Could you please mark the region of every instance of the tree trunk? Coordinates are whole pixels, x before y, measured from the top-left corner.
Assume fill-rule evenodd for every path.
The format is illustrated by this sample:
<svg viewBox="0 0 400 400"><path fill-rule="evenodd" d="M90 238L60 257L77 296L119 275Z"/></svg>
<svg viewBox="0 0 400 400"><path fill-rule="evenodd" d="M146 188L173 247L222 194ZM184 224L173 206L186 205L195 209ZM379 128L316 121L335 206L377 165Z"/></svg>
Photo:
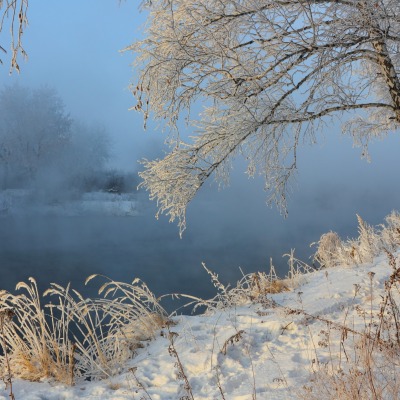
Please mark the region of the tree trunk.
<svg viewBox="0 0 400 400"><path fill-rule="evenodd" d="M399 79L397 75L385 43L384 39L379 39L372 42L374 48L377 53L378 63L380 67L391 97L393 103L396 121L400 123L400 83Z"/></svg>
<svg viewBox="0 0 400 400"><path fill-rule="evenodd" d="M383 76L391 97L396 121L400 124L400 82L389 53L386 43L385 33L376 21L377 18L376 13L377 9L375 3L373 7L369 1L360 1L357 6L364 20L364 24L370 27L369 32L369 36L372 40L372 45L377 54L377 62Z"/></svg>

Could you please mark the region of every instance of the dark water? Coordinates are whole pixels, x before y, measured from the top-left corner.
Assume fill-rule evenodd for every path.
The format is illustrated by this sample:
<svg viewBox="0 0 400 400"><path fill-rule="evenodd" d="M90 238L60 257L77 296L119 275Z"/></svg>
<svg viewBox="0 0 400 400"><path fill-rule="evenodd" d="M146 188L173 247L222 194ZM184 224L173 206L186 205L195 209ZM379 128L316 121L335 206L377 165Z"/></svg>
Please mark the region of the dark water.
<svg viewBox="0 0 400 400"><path fill-rule="evenodd" d="M95 295L98 286L94 280L85 288L83 284L86 277L94 273L104 274L115 280L130 281L137 277L142 278L157 295L171 293L188 293L205 298L213 296L215 291L206 272L202 267L202 262L220 274L223 282L235 282L240 276L239 266L249 273L252 266L258 270L265 267L267 263L265 255L269 250L254 238L233 234L223 229L211 232L207 237L205 233L187 232L182 240L178 238L176 227L161 221L158 223L149 215L138 217L114 217L102 216L68 217L55 216L39 217L31 216L2 218L0 232L0 269L2 289L13 290L17 282L24 280L31 276L35 278L43 290L51 281L64 285L70 282L73 287L89 296ZM270 247L275 247L271 241Z"/></svg>
<svg viewBox="0 0 400 400"><path fill-rule="evenodd" d="M0 219L0 289L14 290L16 283L31 276L37 280L41 289L46 289L51 281L64 285L70 282L73 287L87 296L95 296L99 284L92 280L86 288L83 283L86 277L94 273L103 274L113 279L128 282L139 276L158 295L170 293L186 293L204 298L215 296L215 290L201 264L205 262L207 267L219 274L222 282L234 284L241 276L240 267L246 273L268 269L271 256L280 275L285 275L288 266L282 255L294 247L299 258L308 262L313 250L308 245L330 229L337 231L342 237L355 236L357 232L355 212L359 212L368 222L375 224L383 222L383 217L400 203L400 194L386 196L384 191L362 192L346 197L335 197L336 190L300 193L293 205L288 219L284 220L275 209L268 209L261 198L259 203L246 204L246 200L228 189L225 193L201 198L195 207L188 211L188 229L180 240L176 225L168 223L167 219L154 220L154 206L146 205L140 217L84 216L75 217L55 216L5 216ZM171 310L181 304L168 302L166 306Z"/></svg>

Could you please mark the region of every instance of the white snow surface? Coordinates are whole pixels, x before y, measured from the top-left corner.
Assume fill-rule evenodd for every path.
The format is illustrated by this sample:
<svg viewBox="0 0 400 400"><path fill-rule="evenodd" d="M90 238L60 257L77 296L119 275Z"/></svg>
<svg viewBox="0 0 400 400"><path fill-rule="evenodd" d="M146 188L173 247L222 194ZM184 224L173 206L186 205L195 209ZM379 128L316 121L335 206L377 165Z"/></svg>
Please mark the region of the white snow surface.
<svg viewBox="0 0 400 400"><path fill-rule="evenodd" d="M34 214L43 216L48 215L71 216L92 215L129 216L136 216L139 214L138 209L138 201L133 193L122 194L103 192L89 192L79 196L75 200L57 199L56 198L51 200L45 197L42 201L38 200L38 195L28 190L22 189L10 189L0 192L0 216L19 215L30 215Z"/></svg>
<svg viewBox="0 0 400 400"><path fill-rule="evenodd" d="M169 354L170 335L174 336L174 345L190 385L194 399L223 399L216 381L218 380L225 399L233 400L262 399L296 399L303 385L308 384L315 365L324 363L331 357L336 358L341 334L332 329L330 346L326 347L320 345L322 331L326 330L327 324L321 320L306 317L304 313L288 312L287 308L302 310L306 313L361 330L365 324L357 310L361 308L378 310L385 282L392 272L386 256L382 255L369 264L324 269L304 275L295 290L271 295L262 303L237 306L202 315L172 317L174 323L162 329L154 340L144 344L120 375L98 382L79 382L72 387L49 381L31 382L13 378L13 387L16 400L51 400L84 399L121 400L130 399L177 400L185 397L184 381L179 378L175 358ZM1 390L0 400L9 399L8 390ZM130 369L136 367L135 377ZM356 286L359 291L355 297Z"/></svg>

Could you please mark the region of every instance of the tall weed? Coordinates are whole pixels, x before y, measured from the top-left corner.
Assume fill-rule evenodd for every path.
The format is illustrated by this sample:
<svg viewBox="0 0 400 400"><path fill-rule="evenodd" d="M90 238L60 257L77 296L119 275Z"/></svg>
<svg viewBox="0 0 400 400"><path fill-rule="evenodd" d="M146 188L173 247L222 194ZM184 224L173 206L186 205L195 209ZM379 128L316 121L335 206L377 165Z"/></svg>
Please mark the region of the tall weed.
<svg viewBox="0 0 400 400"><path fill-rule="evenodd" d="M166 313L146 285L137 279L131 284L123 284L107 279L100 292L105 290L103 298L93 299L84 298L76 291L53 283L43 295L50 298L49 302L43 303L35 279L30 278L28 283L22 282L17 285L17 290L22 292L16 295L3 291L0 298L0 311L11 309L14 316L3 328L3 340L0 344L4 354L8 352L9 364L13 374L22 378L35 381L44 378L48 378L72 385L77 379L100 379L119 373L126 365L126 361L134 356L136 350L140 345L140 341L152 338L155 330L159 329L166 319Z"/></svg>
<svg viewBox="0 0 400 400"><path fill-rule="evenodd" d="M385 224L374 227L367 224L361 217L357 215L359 230L359 237L354 239L341 240L337 233L331 232L322 235L319 241L312 245L317 245L317 249L314 255L314 261L321 267L328 268L340 265L349 265L370 262L384 250L394 251L400 244L400 213L393 211L390 215L385 218Z"/></svg>

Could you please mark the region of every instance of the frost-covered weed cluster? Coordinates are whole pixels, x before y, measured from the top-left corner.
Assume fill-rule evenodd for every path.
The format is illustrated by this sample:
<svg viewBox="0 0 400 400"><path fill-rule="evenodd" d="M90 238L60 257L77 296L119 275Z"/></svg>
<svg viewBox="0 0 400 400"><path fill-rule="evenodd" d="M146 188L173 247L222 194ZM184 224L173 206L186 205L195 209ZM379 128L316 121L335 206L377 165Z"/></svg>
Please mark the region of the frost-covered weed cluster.
<svg viewBox="0 0 400 400"><path fill-rule="evenodd" d="M316 243L318 247L313 259L321 265L319 266L328 268L340 265L345 265L358 264L370 262L384 250L392 252L400 246L400 214L394 211L384 219L386 223L376 227L368 225L361 217L357 215L359 227L359 237L355 239L350 239L342 241L335 232L329 232L321 236L320 240Z"/></svg>
<svg viewBox="0 0 400 400"><path fill-rule="evenodd" d="M213 284L217 291L217 293L213 298L206 300L187 295L176 295L193 300L185 306L192 306L194 311L201 307L205 307L207 313L223 310L238 306L242 306L249 303L268 302L268 295L296 289L303 280L304 275L315 270L314 268L294 257L294 249L290 253L285 255L288 259L289 270L285 278L280 278L277 274L271 259L268 272L260 271L243 275L241 279L237 282L235 286L225 285L221 282L218 275L212 271L203 263L203 267L210 277Z"/></svg>
<svg viewBox="0 0 400 400"><path fill-rule="evenodd" d="M18 295L4 291L0 293L1 311L7 310L12 318L2 321L2 352L7 354L11 371L15 376L34 381L46 378L69 384L84 379L103 379L121 372L129 359L133 357L141 342L155 337L154 333L166 322L166 313L152 293L144 283L137 279L131 284L116 282L106 279L98 294L104 294L102 298L93 299L85 298L79 293L68 286L66 288L53 283L43 296L51 299L44 304L34 279L30 278L30 283L20 282L17 286ZM96 277L91 275L87 281Z"/></svg>

